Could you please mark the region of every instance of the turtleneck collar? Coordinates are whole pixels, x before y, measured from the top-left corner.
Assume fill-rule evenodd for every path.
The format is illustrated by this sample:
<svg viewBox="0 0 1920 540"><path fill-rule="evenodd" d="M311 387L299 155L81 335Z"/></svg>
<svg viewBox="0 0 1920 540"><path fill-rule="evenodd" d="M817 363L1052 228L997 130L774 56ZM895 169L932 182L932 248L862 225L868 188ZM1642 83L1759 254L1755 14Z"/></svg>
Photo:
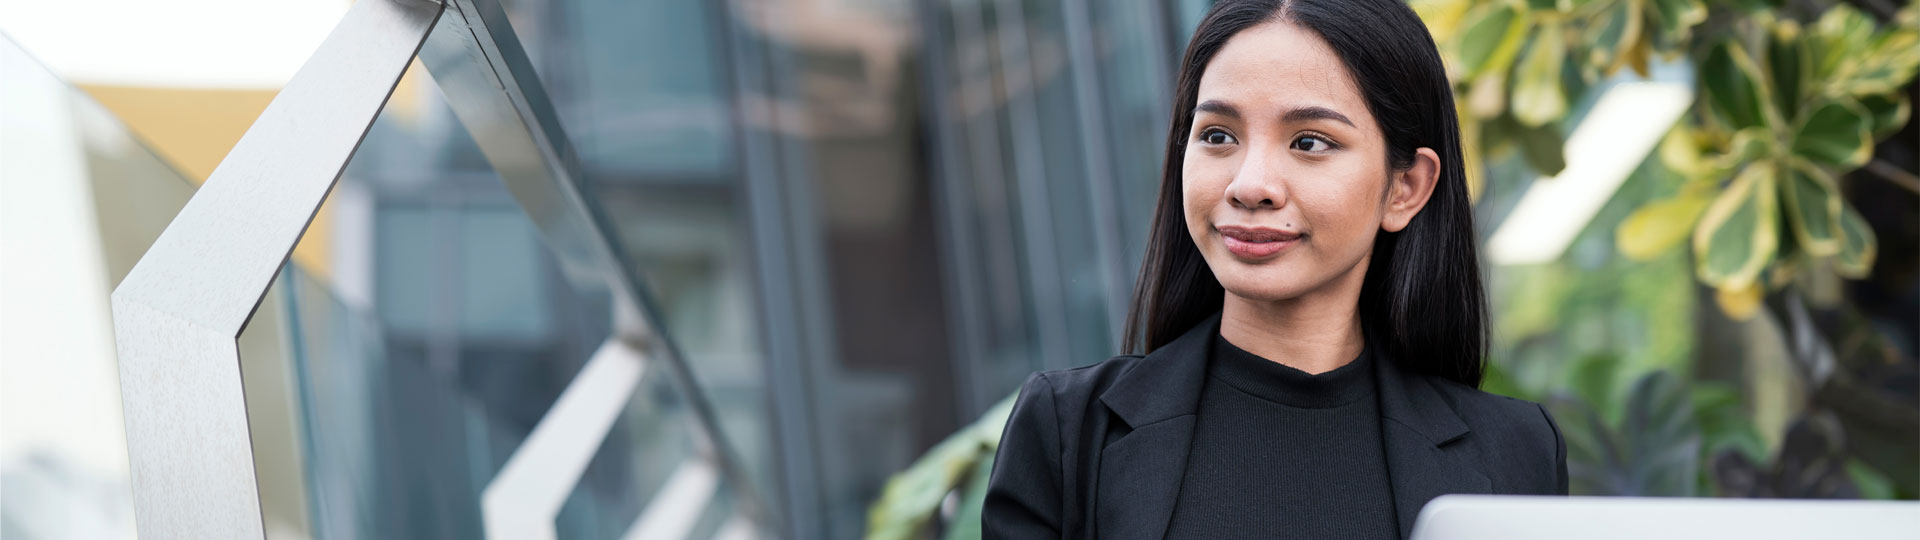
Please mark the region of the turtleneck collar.
<svg viewBox="0 0 1920 540"><path fill-rule="evenodd" d="M1342 406L1373 395L1375 388L1371 355L1365 347L1355 360L1341 367L1316 375L1262 357L1234 345L1215 332L1211 345L1208 370L1211 376L1253 396L1283 405L1301 408L1328 408Z"/></svg>

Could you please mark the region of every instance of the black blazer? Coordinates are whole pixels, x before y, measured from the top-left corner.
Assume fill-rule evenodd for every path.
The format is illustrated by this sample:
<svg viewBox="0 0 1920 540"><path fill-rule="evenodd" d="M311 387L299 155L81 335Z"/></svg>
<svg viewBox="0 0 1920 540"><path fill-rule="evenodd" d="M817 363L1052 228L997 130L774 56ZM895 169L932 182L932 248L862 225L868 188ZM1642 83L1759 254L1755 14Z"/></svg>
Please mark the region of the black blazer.
<svg viewBox="0 0 1920 540"><path fill-rule="evenodd" d="M982 513L984 539L1090 538L1145 539L1163 537L1181 486L1205 374L1205 353L1220 324L1218 314L1147 356L1120 356L1082 368L1034 373L1024 383L997 450ZM1422 506L1437 496L1451 493L1566 494L1565 442L1551 417L1539 404L1480 391L1455 382L1399 369L1390 357L1375 357L1383 442L1401 537L1406 539Z"/></svg>

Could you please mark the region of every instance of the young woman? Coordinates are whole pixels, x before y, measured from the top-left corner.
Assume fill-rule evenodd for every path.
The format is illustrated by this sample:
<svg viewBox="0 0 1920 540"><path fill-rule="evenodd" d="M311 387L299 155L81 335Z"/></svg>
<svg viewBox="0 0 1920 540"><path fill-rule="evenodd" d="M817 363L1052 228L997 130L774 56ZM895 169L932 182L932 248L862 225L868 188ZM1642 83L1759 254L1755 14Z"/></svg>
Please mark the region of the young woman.
<svg viewBox="0 0 1920 540"><path fill-rule="evenodd" d="M1219 0L1201 22L1185 53L1178 80L1161 193L1129 323L1128 352L1143 344L1147 355L1124 355L1078 369L1036 373L1025 382L998 449L982 516L985 538L1405 538L1424 504L1447 493L1565 494L1565 443L1549 414L1537 404L1479 392L1487 324L1452 94L1434 43L1417 16L1399 0Z"/></svg>

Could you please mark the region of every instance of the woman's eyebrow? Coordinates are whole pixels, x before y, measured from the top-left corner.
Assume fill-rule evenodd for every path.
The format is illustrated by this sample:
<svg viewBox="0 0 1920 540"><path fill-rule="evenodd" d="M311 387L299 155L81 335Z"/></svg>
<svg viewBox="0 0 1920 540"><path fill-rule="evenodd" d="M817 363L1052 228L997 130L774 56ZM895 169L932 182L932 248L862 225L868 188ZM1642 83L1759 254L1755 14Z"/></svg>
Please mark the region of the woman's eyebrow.
<svg viewBox="0 0 1920 540"><path fill-rule="evenodd" d="M1350 119L1341 113L1325 107L1317 106L1305 106L1288 110L1283 116L1283 121L1290 123L1303 122L1314 120L1331 120L1338 121L1352 127L1356 127Z"/></svg>
<svg viewBox="0 0 1920 540"><path fill-rule="evenodd" d="M1293 123L1305 122L1315 120L1331 120L1340 122L1353 127L1357 127L1348 117L1332 109L1321 106L1304 106L1290 109L1281 117L1284 122ZM1197 105L1194 109L1195 113L1209 113L1235 119L1243 118L1238 109L1229 103L1215 100L1208 100Z"/></svg>
<svg viewBox="0 0 1920 540"><path fill-rule="evenodd" d="M1230 104L1215 100L1208 100L1197 105L1195 109L1195 113L1205 112L1240 120L1241 116L1237 108Z"/></svg>

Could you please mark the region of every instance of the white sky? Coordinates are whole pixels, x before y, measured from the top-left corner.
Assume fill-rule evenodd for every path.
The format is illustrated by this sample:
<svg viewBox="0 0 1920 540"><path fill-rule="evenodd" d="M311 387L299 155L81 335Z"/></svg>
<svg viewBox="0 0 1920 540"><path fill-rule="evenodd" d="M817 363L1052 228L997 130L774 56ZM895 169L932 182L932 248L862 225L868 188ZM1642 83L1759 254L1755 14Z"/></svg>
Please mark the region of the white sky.
<svg viewBox="0 0 1920 540"><path fill-rule="evenodd" d="M61 76L74 83L203 88L279 88L288 80L340 19L349 4L348 0L0 0L0 30Z"/></svg>

